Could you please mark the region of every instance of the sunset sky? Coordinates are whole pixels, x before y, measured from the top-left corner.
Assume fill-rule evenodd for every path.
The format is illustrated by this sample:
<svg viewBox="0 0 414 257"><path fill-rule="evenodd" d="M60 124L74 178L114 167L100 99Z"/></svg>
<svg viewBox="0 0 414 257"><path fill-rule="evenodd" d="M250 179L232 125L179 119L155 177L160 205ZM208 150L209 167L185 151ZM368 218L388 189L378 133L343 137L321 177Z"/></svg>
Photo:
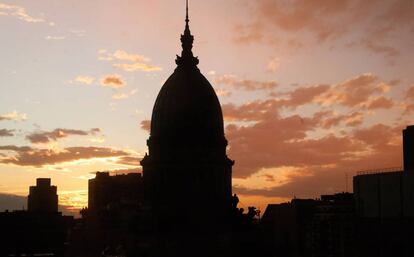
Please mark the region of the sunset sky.
<svg viewBox="0 0 414 257"><path fill-rule="evenodd" d="M352 175L358 171L402 166L401 130L414 121L414 0L294 0L290 1L274 0L191 0L190 5L190 29L195 38L193 52L200 60L199 68L214 87L222 105L229 144L228 156L236 162L233 168L233 191L240 194L241 204L261 206L288 200L294 197L316 197L323 194L345 191L346 187L352 191ZM1 199L7 195L25 196L37 177L50 177L58 189L60 204L72 208L87 206L87 181L98 171L128 172L140 170L139 161L147 150L148 126L154 102L163 83L175 68L175 55L182 51L179 38L184 29L185 0L99 0L78 1L70 0L0 1L1 53L0 66L0 210L4 209Z"/></svg>

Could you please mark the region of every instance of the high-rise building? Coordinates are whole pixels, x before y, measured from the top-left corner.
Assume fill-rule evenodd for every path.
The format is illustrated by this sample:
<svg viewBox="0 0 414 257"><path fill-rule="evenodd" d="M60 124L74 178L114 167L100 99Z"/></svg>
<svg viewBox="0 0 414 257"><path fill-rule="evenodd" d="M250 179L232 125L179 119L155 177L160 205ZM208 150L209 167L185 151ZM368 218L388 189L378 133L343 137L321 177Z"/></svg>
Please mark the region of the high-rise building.
<svg viewBox="0 0 414 257"><path fill-rule="evenodd" d="M58 212L58 202L57 187L51 185L51 178L37 178L36 182L36 186L30 186L28 198L28 212Z"/></svg>
<svg viewBox="0 0 414 257"><path fill-rule="evenodd" d="M355 195L357 216L371 218L396 218L407 217L414 218L414 205L412 204L414 200L414 172L409 172L414 170L414 126L408 126L403 131L403 145L404 169L382 170L367 172L361 172L353 178L353 188Z"/></svg>
<svg viewBox="0 0 414 257"><path fill-rule="evenodd" d="M403 146L404 166L404 170L407 171L413 171L414 173L414 125L410 125L412 126L407 126L403 131Z"/></svg>
<svg viewBox="0 0 414 257"><path fill-rule="evenodd" d="M88 209L91 214L96 214L107 211L111 212L111 211L123 209L129 209L132 213L133 209L137 209L143 202L143 181L140 173L136 173L120 174L111 176L108 172L97 172L95 178L89 180L88 191Z"/></svg>
<svg viewBox="0 0 414 257"><path fill-rule="evenodd" d="M404 169L386 170L382 170L367 172L361 172L353 178L353 186L357 221L356 230L356 238L358 253L362 256L412 256L412 251L411 234L414 227L414 171L413 173L414 163L413 157L414 149L414 126L408 126L403 132L403 143Z"/></svg>
<svg viewBox="0 0 414 257"><path fill-rule="evenodd" d="M207 221L220 220L229 210L231 206L231 175L234 162L227 157L226 153L227 141L224 134L222 110L214 89L198 68L199 59L193 55L192 48L194 38L189 29L188 6L184 32L181 36L182 52L175 60L177 67L162 87L155 102L152 114L150 136L147 142L149 152L141 162L143 169L143 176L146 190L145 194L156 216L175 224L179 224L178 220L200 224Z"/></svg>

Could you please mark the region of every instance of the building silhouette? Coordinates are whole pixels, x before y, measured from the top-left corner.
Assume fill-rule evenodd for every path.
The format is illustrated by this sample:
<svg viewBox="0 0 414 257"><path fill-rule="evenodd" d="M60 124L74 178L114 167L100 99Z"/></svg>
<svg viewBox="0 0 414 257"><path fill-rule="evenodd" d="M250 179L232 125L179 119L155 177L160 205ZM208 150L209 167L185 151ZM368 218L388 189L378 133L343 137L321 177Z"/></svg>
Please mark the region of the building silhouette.
<svg viewBox="0 0 414 257"><path fill-rule="evenodd" d="M414 175L413 171L414 155L414 126L408 126L403 132L403 143L404 169L380 170L364 172L359 172L353 179L353 185L356 203L356 212L359 217L374 218L414 218Z"/></svg>
<svg viewBox="0 0 414 257"><path fill-rule="evenodd" d="M292 199L290 202L278 204L269 204L266 209L261 220L265 233L266 248L268 252L268 256L276 256L280 254L280 256L303 256L308 248L309 239L308 228L310 228L315 211L317 201L313 199Z"/></svg>
<svg viewBox="0 0 414 257"><path fill-rule="evenodd" d="M356 214L357 219L356 223L357 231L358 253L364 256L411 256L414 251L410 240L414 226L414 174L413 170L414 156L414 126L408 126L403 132L403 157L404 169L381 170L364 172L359 172L353 179Z"/></svg>
<svg viewBox="0 0 414 257"><path fill-rule="evenodd" d="M264 247L267 252L266 256L283 256L287 257L300 256L311 256L328 257L332 256L343 257L348 257L355 256L355 237L354 201L352 193L339 193L331 195L323 195L318 199L292 199L290 202L278 204L269 204L266 209L263 215L261 224L265 234L264 239L265 243Z"/></svg>
<svg viewBox="0 0 414 257"><path fill-rule="evenodd" d="M403 149L404 155L403 153L404 161L404 170L407 171L413 171L414 173L414 125L410 125L412 126L407 126L403 131Z"/></svg>
<svg viewBox="0 0 414 257"><path fill-rule="evenodd" d="M0 213L0 226L1 230L0 237L0 256L64 256L68 242L68 235L73 223L73 216L63 216L61 212L58 212L58 200L56 192L57 186L51 186L51 182L50 178L38 178L35 186L31 186L29 190L28 203L28 210L5 211Z"/></svg>
<svg viewBox="0 0 414 257"><path fill-rule="evenodd" d="M187 4L186 12L185 29L181 37L182 52L175 60L177 67L162 87L155 102L152 114L150 136L147 142L149 152L141 162L145 187L145 193L148 205L151 206L155 219L165 228L169 226L177 226L181 228L186 224L194 228L203 224L221 222L231 209L231 198L232 194L231 175L234 162L227 157L226 152L227 141L224 134L222 110L218 99L213 88L197 67L199 60L192 54L192 47L194 38L189 29L188 8Z"/></svg>
<svg viewBox="0 0 414 257"><path fill-rule="evenodd" d="M51 185L51 178L37 178L36 182L36 186L30 186L28 198L28 212L58 212L58 202L57 187Z"/></svg>
<svg viewBox="0 0 414 257"><path fill-rule="evenodd" d="M308 256L324 256L351 257L356 255L355 229L355 215L354 198L352 193L343 192L332 195L322 195L320 199L316 202L315 211L310 226L307 227L308 241L306 252Z"/></svg>
<svg viewBox="0 0 414 257"><path fill-rule="evenodd" d="M105 212L116 211L132 212L140 207L143 202L143 182L142 175L138 173L119 174L111 176L109 172L97 172L95 178L89 180L88 185L88 211L91 215Z"/></svg>

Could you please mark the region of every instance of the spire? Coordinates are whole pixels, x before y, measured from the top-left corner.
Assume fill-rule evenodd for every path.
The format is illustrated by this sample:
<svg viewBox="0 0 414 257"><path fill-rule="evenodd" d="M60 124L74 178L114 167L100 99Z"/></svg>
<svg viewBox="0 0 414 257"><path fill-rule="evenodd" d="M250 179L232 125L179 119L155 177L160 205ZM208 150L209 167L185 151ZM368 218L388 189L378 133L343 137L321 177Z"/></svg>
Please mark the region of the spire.
<svg viewBox="0 0 414 257"><path fill-rule="evenodd" d="M188 0L186 0L186 21L185 19L186 23L186 29L188 26L189 19L188 16Z"/></svg>
<svg viewBox="0 0 414 257"><path fill-rule="evenodd" d="M191 33L189 27L188 5L188 0L186 0L186 11L185 28L184 32L181 36L182 50L181 56L177 56L176 60L176 64L179 66L186 65L191 65L196 66L199 62L198 58L193 56L192 49L194 38L194 37Z"/></svg>

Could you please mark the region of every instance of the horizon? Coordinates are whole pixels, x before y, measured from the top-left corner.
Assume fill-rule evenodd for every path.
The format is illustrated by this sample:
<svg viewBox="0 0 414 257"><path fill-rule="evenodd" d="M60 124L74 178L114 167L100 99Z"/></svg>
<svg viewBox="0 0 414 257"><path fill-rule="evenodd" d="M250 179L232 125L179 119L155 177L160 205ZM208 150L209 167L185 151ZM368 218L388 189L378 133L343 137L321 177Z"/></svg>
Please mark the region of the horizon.
<svg viewBox="0 0 414 257"><path fill-rule="evenodd" d="M305 1L288 2L261 0L253 3L246 0L214 1L191 1L189 8L190 29L194 37L193 53L200 59L199 69L215 88L223 110L226 137L229 142L227 154L235 163L233 170L233 192L239 194L242 206L256 206L264 210L266 204L285 202L293 198L315 198L325 194L352 191L352 177L358 171L402 166L402 129L413 124L414 102L414 54L411 50L414 43L414 3L408 0L376 1L354 0L316 3ZM1 60L0 133L0 195L25 195L38 177L49 177L58 188L59 204L78 210L87 205L87 182L97 170L117 173L141 172L139 162L148 150L146 144L153 105L160 89L175 67L175 55L181 52L180 35L184 30L185 8L184 1L107 1L90 1L80 4L70 2L58 3L44 0L35 2L15 1L0 1L0 23L6 36L0 47L4 56Z"/></svg>

